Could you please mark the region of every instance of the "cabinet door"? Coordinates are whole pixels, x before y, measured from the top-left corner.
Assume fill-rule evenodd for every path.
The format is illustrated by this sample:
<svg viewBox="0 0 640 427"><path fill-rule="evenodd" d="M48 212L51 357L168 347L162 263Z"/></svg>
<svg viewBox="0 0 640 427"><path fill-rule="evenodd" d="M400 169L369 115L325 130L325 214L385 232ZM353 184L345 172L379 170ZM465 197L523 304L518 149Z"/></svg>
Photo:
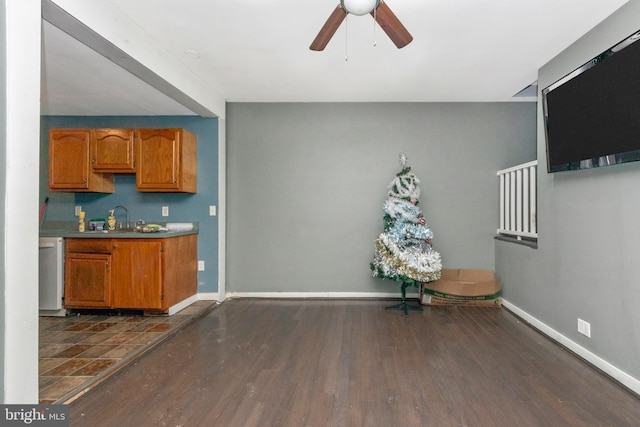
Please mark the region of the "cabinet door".
<svg viewBox="0 0 640 427"><path fill-rule="evenodd" d="M95 174L90 166L90 139L91 131L87 129L51 129L50 133L49 148L49 186L51 191L98 192L113 192L113 176L109 174Z"/></svg>
<svg viewBox="0 0 640 427"><path fill-rule="evenodd" d="M179 189L180 159L180 141L179 134L176 129L142 129L138 131L137 148L137 169L136 176L138 189L144 189L157 191L164 190L164 191L171 190L176 191Z"/></svg>
<svg viewBox="0 0 640 427"><path fill-rule="evenodd" d="M65 261L65 290L64 295L65 307L70 308L99 308L111 306L111 256L107 254L73 253L67 253Z"/></svg>
<svg viewBox="0 0 640 427"><path fill-rule="evenodd" d="M93 170L99 172L126 173L135 173L134 160L134 133L132 129L96 129L92 131L91 146Z"/></svg>
<svg viewBox="0 0 640 427"><path fill-rule="evenodd" d="M156 309L162 308L163 293L162 286L162 239L118 239L114 241L113 258L113 306L117 308Z"/></svg>
<svg viewBox="0 0 640 427"><path fill-rule="evenodd" d="M49 183L51 189L89 189L89 165L90 131L85 129L77 130L50 130L49 157L50 157L49 172Z"/></svg>
<svg viewBox="0 0 640 427"><path fill-rule="evenodd" d="M195 135L183 129L141 129L137 131L136 140L136 179L138 191L169 192L196 192L197 157L196 148L196 139Z"/></svg>

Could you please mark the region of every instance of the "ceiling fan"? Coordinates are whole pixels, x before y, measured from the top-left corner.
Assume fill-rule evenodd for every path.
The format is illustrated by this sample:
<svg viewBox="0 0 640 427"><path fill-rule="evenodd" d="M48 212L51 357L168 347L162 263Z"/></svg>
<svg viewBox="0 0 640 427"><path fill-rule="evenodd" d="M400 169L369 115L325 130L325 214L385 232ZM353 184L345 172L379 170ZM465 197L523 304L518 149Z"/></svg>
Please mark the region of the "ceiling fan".
<svg viewBox="0 0 640 427"><path fill-rule="evenodd" d="M348 14L359 15L371 14L392 41L398 48L402 48L411 42L414 39L404 26L387 5L381 0L340 0L340 2L331 14L310 46L310 49L316 51L322 51L326 46L336 31Z"/></svg>

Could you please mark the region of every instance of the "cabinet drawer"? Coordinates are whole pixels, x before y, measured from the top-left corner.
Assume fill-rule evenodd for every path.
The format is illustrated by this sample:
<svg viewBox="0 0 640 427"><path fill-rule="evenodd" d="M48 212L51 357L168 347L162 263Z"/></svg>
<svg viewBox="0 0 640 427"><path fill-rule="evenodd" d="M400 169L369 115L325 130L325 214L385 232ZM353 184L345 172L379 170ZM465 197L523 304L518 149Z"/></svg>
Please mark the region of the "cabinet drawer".
<svg viewBox="0 0 640 427"><path fill-rule="evenodd" d="M95 253L111 253L113 246L111 239L86 239L82 238L76 239L73 238L65 240L65 246L66 252Z"/></svg>

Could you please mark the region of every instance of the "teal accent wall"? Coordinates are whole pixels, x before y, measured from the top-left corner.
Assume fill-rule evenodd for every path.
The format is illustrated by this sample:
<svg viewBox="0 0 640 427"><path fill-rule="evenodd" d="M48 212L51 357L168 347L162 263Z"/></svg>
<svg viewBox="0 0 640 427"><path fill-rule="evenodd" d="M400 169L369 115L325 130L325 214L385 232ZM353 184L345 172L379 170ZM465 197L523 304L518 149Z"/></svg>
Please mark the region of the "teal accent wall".
<svg viewBox="0 0 640 427"><path fill-rule="evenodd" d="M98 117L76 116L42 116L41 123L40 198L43 202L46 196L50 198L44 221L76 221L74 207L79 204L85 212L87 219L99 217L107 218L108 210L118 205L123 205L128 209L132 223L140 219L150 222L199 222L198 259L205 261L205 271L198 273L198 293L218 292L218 216L209 216L209 205L218 206L218 119L193 116L104 116ZM197 135L198 172L197 193L145 193L136 191L135 175L115 175L115 184L114 193L107 194L91 193L65 193L48 191L48 136L50 128L83 128L81 127L132 128L184 128ZM161 206L169 206L169 217L161 217ZM124 216L119 209L116 213L119 219Z"/></svg>

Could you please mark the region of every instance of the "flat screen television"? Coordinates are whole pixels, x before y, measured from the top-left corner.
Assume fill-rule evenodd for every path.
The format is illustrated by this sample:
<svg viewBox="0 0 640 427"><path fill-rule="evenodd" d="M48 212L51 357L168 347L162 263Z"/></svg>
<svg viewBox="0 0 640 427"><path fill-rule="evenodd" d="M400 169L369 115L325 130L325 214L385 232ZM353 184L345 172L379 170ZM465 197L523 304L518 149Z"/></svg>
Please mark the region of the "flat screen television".
<svg viewBox="0 0 640 427"><path fill-rule="evenodd" d="M542 91L542 96L547 154L547 172L555 172L598 167L640 160L640 43L635 42L640 39L640 30L549 86Z"/></svg>

